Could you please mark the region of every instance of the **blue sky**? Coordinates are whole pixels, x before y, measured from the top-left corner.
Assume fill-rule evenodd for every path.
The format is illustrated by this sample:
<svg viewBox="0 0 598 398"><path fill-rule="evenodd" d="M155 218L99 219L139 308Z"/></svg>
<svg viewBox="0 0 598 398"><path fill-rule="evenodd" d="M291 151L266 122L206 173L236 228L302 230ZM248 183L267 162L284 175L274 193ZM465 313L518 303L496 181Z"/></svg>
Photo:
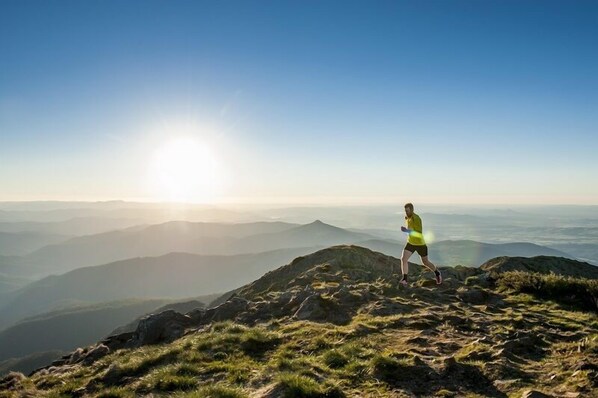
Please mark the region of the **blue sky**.
<svg viewBox="0 0 598 398"><path fill-rule="evenodd" d="M182 161L183 169L217 167L217 184L181 200L204 198L214 201L378 202L411 200L432 203L598 203L598 161L595 154L598 147L598 3L590 1L413 1L409 2L295 1L2 1L0 8L0 200L43 199L126 199L163 200L169 198L152 173L155 153L180 136L190 137L210 149L218 165ZM207 179L203 169L187 178Z"/></svg>

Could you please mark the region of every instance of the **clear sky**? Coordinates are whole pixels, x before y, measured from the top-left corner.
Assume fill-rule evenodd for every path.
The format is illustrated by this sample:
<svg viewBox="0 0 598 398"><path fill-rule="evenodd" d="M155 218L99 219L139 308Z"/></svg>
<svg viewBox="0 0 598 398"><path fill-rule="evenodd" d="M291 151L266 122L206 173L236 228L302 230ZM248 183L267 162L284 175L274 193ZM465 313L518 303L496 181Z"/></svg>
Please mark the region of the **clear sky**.
<svg viewBox="0 0 598 398"><path fill-rule="evenodd" d="M2 0L0 4L0 200L65 199L121 199L209 201L378 202L411 200L432 203L598 203L598 1L290 1L56 1Z"/></svg>

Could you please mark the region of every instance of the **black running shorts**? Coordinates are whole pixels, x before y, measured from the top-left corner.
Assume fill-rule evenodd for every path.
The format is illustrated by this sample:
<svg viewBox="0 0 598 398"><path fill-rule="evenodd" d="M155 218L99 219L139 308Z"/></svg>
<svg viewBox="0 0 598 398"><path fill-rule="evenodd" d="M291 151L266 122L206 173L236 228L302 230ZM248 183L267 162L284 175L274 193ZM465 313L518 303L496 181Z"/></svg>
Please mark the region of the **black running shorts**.
<svg viewBox="0 0 598 398"><path fill-rule="evenodd" d="M427 245L413 245L409 243L408 242L404 248L404 250L412 252L417 252L421 257L425 257L428 256L428 249Z"/></svg>

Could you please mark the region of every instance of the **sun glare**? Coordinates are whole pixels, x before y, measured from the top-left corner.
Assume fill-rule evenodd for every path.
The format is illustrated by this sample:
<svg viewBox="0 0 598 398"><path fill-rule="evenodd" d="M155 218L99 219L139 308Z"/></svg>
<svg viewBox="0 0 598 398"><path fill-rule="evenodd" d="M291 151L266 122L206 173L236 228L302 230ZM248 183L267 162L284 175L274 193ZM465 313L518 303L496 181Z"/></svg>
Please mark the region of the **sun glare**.
<svg viewBox="0 0 598 398"><path fill-rule="evenodd" d="M217 191L219 180L218 169L216 159L210 148L193 138L180 138L169 142L157 150L154 156L151 169L151 179L154 186L155 194L159 199L166 200L188 202L203 202L212 200Z"/></svg>

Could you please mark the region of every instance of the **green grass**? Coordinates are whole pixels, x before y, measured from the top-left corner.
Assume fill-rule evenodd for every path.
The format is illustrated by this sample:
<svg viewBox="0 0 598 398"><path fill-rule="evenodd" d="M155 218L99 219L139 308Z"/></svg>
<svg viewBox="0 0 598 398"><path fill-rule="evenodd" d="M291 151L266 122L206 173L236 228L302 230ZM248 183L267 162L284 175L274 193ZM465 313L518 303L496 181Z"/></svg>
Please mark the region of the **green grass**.
<svg viewBox="0 0 598 398"><path fill-rule="evenodd" d="M283 398L340 398L346 396L341 390L334 386L327 385L316 381L306 376L288 373L284 373L278 376L278 381L277 386L281 389Z"/></svg>
<svg viewBox="0 0 598 398"><path fill-rule="evenodd" d="M570 277L552 274L529 273L518 271L511 271L500 274L497 281L497 285L504 290L511 290L517 292L534 294L534 296L568 305L584 310L589 310L598 312L598 280Z"/></svg>
<svg viewBox="0 0 598 398"><path fill-rule="evenodd" d="M182 398L247 398L248 395L238 388L229 387L225 386L210 386L208 387L203 387L195 391L182 394L177 394L173 397Z"/></svg>
<svg viewBox="0 0 598 398"><path fill-rule="evenodd" d="M361 312L346 326L281 318L274 322L248 326L229 321L215 323L201 332L189 334L171 343L117 350L89 366L76 367L60 375L39 375L22 380L22 391L37 397L69 397L79 387L93 386L89 396L126 397L148 394L177 397L247 398L259 389L274 388L276 396L313 398L359 396L366 398L399 396L403 393L430 396L480 396L472 380L456 388L453 375L444 379L444 359L452 355L457 361L456 368L487 380L516 380L502 389L506 396L520 396L523 388L541 388L547 391L578 391L587 396L597 387L591 383L596 376L589 364L576 373L575 367L582 363L591 364L598 361L598 319L595 313L582 311L541 298L530 286L550 296L562 291L576 291L579 280L561 279L548 276L532 276L508 275L499 283L506 305L493 307L491 311L457 301L438 303L426 296L418 301L410 296L395 299L413 307L408 313L376 316ZM539 359L515 362L502 357L497 348L522 331L539 335L547 341L545 355ZM110 365L117 370L110 382L101 382ZM16 392L0 391L0 397L19 396ZM458 324L461 318L468 324L466 333Z"/></svg>

